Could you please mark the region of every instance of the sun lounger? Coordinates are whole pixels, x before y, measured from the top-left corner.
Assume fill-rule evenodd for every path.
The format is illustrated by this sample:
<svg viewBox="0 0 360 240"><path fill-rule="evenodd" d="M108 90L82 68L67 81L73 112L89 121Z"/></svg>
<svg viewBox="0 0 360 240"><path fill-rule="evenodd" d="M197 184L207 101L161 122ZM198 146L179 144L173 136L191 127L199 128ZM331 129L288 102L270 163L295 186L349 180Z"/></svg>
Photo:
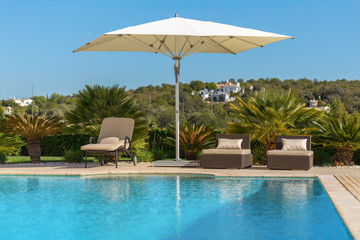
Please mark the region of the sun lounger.
<svg viewBox="0 0 360 240"><path fill-rule="evenodd" d="M100 132L99 137L96 143L92 143L95 139L91 137L90 140L90 144L85 145L81 147L81 150L85 151L85 169L87 166L87 155L101 155L101 165L103 165L103 156L108 155L115 156L116 164L116 168L118 165L118 152L125 152L131 159L136 166L136 157L133 156L131 143L131 139L133 134L134 126L134 120L129 118L119 118L112 117L108 118L105 118L102 123Z"/></svg>

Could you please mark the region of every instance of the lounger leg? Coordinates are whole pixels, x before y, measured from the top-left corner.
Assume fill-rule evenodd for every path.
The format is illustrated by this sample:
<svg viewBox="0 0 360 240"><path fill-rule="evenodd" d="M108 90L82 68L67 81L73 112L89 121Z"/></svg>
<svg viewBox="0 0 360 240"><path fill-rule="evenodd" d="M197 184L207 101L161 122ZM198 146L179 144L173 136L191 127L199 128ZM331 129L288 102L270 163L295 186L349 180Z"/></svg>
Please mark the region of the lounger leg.
<svg viewBox="0 0 360 240"><path fill-rule="evenodd" d="M116 151L116 169L118 166L118 151L116 149L115 153Z"/></svg>
<svg viewBox="0 0 360 240"><path fill-rule="evenodd" d="M85 168L87 168L87 152L85 150Z"/></svg>

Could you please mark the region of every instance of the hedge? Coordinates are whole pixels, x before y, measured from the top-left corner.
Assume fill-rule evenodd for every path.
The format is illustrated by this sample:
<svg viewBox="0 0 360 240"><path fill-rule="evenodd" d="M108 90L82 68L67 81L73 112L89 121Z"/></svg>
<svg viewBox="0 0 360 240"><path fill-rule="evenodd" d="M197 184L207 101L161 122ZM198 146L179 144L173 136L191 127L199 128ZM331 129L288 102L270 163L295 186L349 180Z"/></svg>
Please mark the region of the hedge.
<svg viewBox="0 0 360 240"><path fill-rule="evenodd" d="M65 152L69 150L80 150L81 146L89 143L89 137L91 136L81 134L65 135L58 134L58 135L51 136L47 136L40 139L41 152L42 156L64 156ZM26 146L23 146L21 151L21 155L25 156L28 155L27 151Z"/></svg>

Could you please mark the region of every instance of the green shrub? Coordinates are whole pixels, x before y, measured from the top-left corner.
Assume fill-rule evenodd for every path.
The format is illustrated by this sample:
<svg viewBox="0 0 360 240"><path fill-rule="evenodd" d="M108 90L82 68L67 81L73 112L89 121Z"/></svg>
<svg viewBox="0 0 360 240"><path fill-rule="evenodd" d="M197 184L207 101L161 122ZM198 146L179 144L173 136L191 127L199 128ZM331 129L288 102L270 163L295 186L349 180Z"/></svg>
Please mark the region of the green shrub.
<svg viewBox="0 0 360 240"><path fill-rule="evenodd" d="M139 151L136 153L137 161L140 162L149 162L153 161L153 155L151 151L146 151L147 150L143 151Z"/></svg>
<svg viewBox="0 0 360 240"><path fill-rule="evenodd" d="M264 163L264 154L263 145L258 141L254 141L252 142L251 143L251 151L253 155L253 163L256 164L263 165Z"/></svg>
<svg viewBox="0 0 360 240"><path fill-rule="evenodd" d="M43 156L64 156L65 152L66 151L71 149L74 150L79 150L81 146L89 143L89 136L87 135L79 134L65 135L60 134L52 136L47 136L40 139L40 144L42 153L40 154ZM21 155L26 156L27 154L28 156L26 147L22 147Z"/></svg>
<svg viewBox="0 0 360 240"><path fill-rule="evenodd" d="M84 158L84 152L80 150L67 150L64 155L64 159L66 162L73 163L80 163Z"/></svg>
<svg viewBox="0 0 360 240"><path fill-rule="evenodd" d="M4 164L6 162L7 158L4 152L0 152L0 164Z"/></svg>
<svg viewBox="0 0 360 240"><path fill-rule="evenodd" d="M164 150L156 148L151 151L153 155L153 159L156 160L161 160L169 158L175 158L175 150Z"/></svg>
<svg viewBox="0 0 360 240"><path fill-rule="evenodd" d="M352 162L353 160L356 165L360 165L360 149L356 149L358 150L354 151L354 156L353 154Z"/></svg>
<svg viewBox="0 0 360 240"><path fill-rule="evenodd" d="M330 148L319 148L317 149L313 149L314 155L314 165L323 166L327 166L331 165L332 160L331 159L332 156L336 153L336 149Z"/></svg>

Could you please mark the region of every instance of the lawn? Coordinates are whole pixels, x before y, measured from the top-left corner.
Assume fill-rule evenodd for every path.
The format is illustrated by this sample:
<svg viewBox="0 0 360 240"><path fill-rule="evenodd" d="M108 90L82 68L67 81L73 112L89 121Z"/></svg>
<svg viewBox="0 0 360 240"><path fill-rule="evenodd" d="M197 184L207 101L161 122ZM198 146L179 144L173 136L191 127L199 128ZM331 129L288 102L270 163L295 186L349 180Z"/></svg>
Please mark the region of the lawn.
<svg viewBox="0 0 360 240"><path fill-rule="evenodd" d="M6 163L8 164L27 163L31 163L30 158L29 156L8 156L7 159ZM41 162L65 162L64 158L63 157L53 156L42 156L41 158ZM88 157L88 161L91 162L97 161L98 160L94 157Z"/></svg>

